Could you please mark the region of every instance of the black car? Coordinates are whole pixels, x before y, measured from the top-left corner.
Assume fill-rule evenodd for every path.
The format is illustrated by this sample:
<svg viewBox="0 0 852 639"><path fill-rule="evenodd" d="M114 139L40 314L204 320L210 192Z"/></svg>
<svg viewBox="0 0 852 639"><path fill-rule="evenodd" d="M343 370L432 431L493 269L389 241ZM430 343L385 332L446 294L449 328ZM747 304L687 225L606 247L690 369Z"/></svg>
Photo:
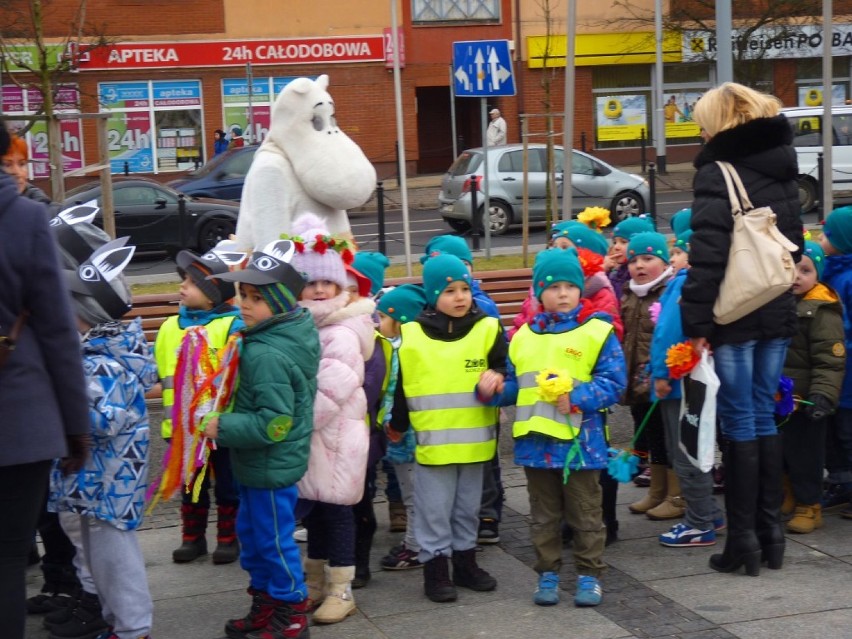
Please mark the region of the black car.
<svg viewBox="0 0 852 639"><path fill-rule="evenodd" d="M170 186L184 193L198 197L206 197L240 201L244 182L258 145L253 145L229 150L216 156L197 170L190 173L186 176L169 182Z"/></svg>
<svg viewBox="0 0 852 639"><path fill-rule="evenodd" d="M239 208L234 202L188 196L154 180L141 178L113 178L113 194L117 237L130 236L130 242L142 251L165 250L172 253L184 247L204 252L235 231ZM67 207L95 200L102 207L100 182L91 182L68 191L63 206ZM95 223L101 227L102 221L100 212Z"/></svg>

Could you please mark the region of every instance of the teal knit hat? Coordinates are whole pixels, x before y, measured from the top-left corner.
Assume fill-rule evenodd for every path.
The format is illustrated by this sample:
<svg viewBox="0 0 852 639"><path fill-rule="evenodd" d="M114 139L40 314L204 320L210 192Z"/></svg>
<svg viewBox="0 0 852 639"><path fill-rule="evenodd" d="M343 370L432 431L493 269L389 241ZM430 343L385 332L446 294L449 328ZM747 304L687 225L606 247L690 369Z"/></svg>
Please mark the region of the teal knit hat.
<svg viewBox="0 0 852 639"><path fill-rule="evenodd" d="M833 247L842 254L852 253L852 206L845 206L840 208L833 210L824 223L823 231L826 237Z"/></svg>
<svg viewBox="0 0 852 639"><path fill-rule="evenodd" d="M432 237L425 247L424 254L420 259L421 264L425 264L427 260L439 254L449 254L455 256L471 265L473 264L473 257L469 248L463 238L450 234L446 234Z"/></svg>
<svg viewBox="0 0 852 639"><path fill-rule="evenodd" d="M689 243L691 239L693 232L691 229L687 229L678 235L677 235L674 243L672 248L677 248L689 254L690 247Z"/></svg>
<svg viewBox="0 0 852 639"><path fill-rule="evenodd" d="M564 249L553 248L537 254L533 268L533 287L536 298L540 300L544 290L554 283L562 281L568 282L576 286L582 291L584 287L585 280L582 268L580 264L576 250L572 248Z"/></svg>
<svg viewBox="0 0 852 639"><path fill-rule="evenodd" d="M629 241L638 233L651 232L655 231L654 225L650 218L643 216L636 216L634 217L627 217L616 225L613 230L613 238L620 237Z"/></svg>
<svg viewBox="0 0 852 639"><path fill-rule="evenodd" d="M470 285L472 279L467 267L461 259L451 254L441 253L428 259L423 268L423 286L428 306L435 307L439 296L450 283L457 281L462 281Z"/></svg>
<svg viewBox="0 0 852 639"><path fill-rule="evenodd" d="M605 257L608 252L609 246L607 241L602 234L590 228L586 225L578 221L572 220L558 223L553 228L551 235L552 240L563 236L568 239L578 248L585 248Z"/></svg>
<svg viewBox="0 0 852 639"><path fill-rule="evenodd" d="M806 240L804 243L804 249L803 254L811 259L816 269L819 281L820 279L821 281L825 265L825 253L819 244L810 240Z"/></svg>
<svg viewBox="0 0 852 639"><path fill-rule="evenodd" d="M383 294L377 303L377 310L402 323L414 320L426 306L426 297L423 287L413 284L402 284Z"/></svg>
<svg viewBox="0 0 852 639"><path fill-rule="evenodd" d="M355 269L369 279L371 283L370 294L375 295L384 286L385 270L390 264L388 258L383 254L379 252L360 251L355 253L352 265Z"/></svg>
<svg viewBox="0 0 852 639"><path fill-rule="evenodd" d="M680 237L686 230L690 229L691 217L691 208L684 208L674 214L670 221L671 228L676 237Z"/></svg>
<svg viewBox="0 0 852 639"><path fill-rule="evenodd" d="M667 264L669 263L669 253L665 236L659 233L653 232L644 232L633 235L629 242L627 249L627 259L629 261L643 254L652 255L661 259Z"/></svg>

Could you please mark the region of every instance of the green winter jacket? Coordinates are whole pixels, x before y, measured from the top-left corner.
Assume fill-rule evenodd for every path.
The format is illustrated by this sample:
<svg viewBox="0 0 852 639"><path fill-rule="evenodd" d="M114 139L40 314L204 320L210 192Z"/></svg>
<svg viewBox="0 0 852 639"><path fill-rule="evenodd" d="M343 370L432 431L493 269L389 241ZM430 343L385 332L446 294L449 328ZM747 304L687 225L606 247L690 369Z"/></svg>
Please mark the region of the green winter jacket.
<svg viewBox="0 0 852 639"><path fill-rule="evenodd" d="M836 293L827 285L820 283L797 300L798 330L788 349L783 374L794 381L794 394L806 399L814 394L821 394L835 406L838 402L844 375L846 358L842 306Z"/></svg>
<svg viewBox="0 0 852 639"><path fill-rule="evenodd" d="M230 448L234 475L240 484L254 488L278 488L292 486L306 473L313 425L313 408L317 387L317 373L320 356L319 337L309 310L301 308L286 314L276 315L245 331L239 366L239 381L233 411L220 415L218 444Z"/></svg>

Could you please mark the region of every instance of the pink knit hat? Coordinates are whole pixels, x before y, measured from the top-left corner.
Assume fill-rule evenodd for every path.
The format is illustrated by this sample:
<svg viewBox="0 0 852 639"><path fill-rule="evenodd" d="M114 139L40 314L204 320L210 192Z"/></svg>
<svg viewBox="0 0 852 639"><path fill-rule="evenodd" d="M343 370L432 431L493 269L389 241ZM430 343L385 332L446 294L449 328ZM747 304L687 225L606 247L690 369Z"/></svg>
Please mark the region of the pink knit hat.
<svg viewBox="0 0 852 639"><path fill-rule="evenodd" d="M304 213L295 220L292 226L292 235L285 239L292 239L296 245L296 252L292 259L292 266L301 273L307 282L326 280L335 283L343 290L347 288L347 276L344 261L352 262L352 254L346 241L332 236L324 222L313 213Z"/></svg>

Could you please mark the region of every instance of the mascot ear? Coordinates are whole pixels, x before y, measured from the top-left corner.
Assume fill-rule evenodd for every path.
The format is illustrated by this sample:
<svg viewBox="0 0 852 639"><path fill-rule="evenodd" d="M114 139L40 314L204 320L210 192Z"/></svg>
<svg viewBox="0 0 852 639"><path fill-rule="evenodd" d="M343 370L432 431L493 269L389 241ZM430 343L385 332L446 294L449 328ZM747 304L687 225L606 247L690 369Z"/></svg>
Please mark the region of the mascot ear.
<svg viewBox="0 0 852 639"><path fill-rule="evenodd" d="M323 90L327 90L329 83L329 76L326 74L322 74L316 79L316 84L319 88Z"/></svg>
<svg viewBox="0 0 852 639"><path fill-rule="evenodd" d="M308 78L301 77L294 80L287 86L293 88L291 89L300 94L305 94L309 92L313 86L314 82Z"/></svg>

